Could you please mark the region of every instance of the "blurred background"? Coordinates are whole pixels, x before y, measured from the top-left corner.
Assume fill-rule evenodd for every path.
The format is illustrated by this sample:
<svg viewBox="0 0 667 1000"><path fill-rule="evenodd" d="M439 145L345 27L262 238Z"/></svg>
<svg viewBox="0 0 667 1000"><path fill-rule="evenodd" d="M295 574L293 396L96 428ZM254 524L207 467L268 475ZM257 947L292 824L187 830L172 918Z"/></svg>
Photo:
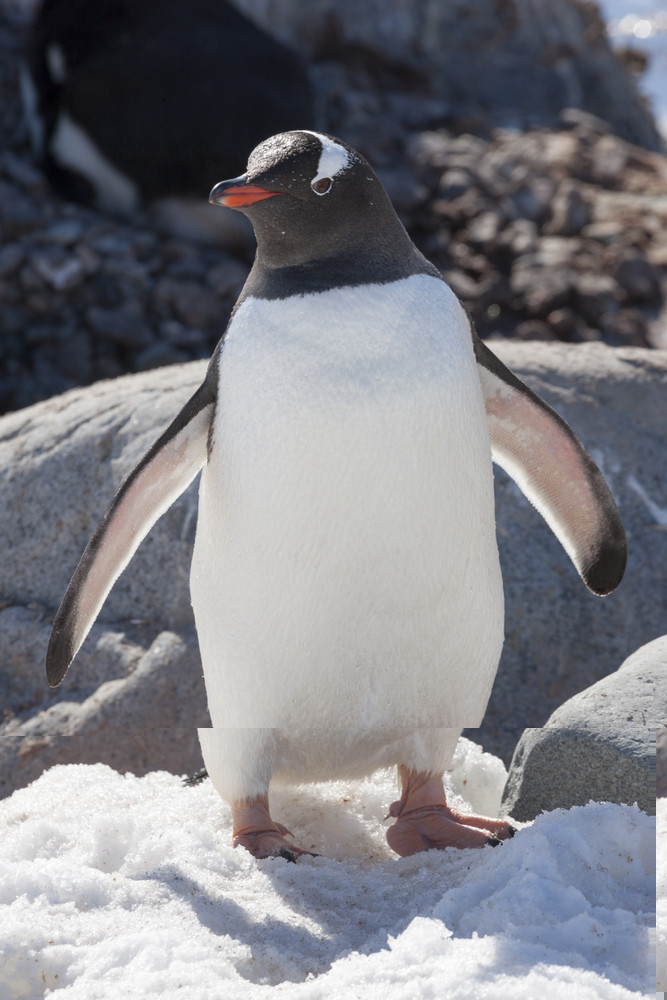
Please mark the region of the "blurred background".
<svg viewBox="0 0 667 1000"><path fill-rule="evenodd" d="M483 337L667 347L665 303L667 260L667 174L663 133L667 125L667 10L653 0L420 0L237 0L234 9L221 0L48 0L0 0L0 413L14 410L80 384L209 355L223 331L252 259L252 238L237 214L207 206L208 191L219 180L243 172L249 150L268 134L294 127L315 127L343 138L371 159L416 243L439 267L471 313Z"/></svg>

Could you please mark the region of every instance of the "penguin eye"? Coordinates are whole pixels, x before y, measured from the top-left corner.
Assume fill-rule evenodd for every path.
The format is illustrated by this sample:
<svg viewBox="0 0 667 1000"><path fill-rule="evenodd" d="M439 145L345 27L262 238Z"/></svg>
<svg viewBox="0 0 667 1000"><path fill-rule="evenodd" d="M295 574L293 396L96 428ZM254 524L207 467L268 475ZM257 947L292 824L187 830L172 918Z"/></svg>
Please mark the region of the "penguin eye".
<svg viewBox="0 0 667 1000"><path fill-rule="evenodd" d="M332 178L326 177L322 177L312 182L311 187L314 192L319 195L325 195L331 190L333 183Z"/></svg>

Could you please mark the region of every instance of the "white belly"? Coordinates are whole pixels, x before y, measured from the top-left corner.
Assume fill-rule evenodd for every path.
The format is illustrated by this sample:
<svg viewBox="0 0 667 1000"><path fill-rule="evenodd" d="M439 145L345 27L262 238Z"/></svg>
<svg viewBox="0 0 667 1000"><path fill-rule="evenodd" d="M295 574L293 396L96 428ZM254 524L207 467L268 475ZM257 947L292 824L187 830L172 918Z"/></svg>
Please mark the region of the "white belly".
<svg viewBox="0 0 667 1000"><path fill-rule="evenodd" d="M270 782L305 783L339 778L354 779L368 775L381 768L400 765L419 772L441 774L450 766L460 733L459 729L426 728L412 730L385 728L381 731L353 730L346 728L331 729L321 726L316 729L305 729L296 733L278 728L210 728L198 730L204 762L209 775L219 794L230 803L267 794Z"/></svg>
<svg viewBox="0 0 667 1000"><path fill-rule="evenodd" d="M495 537L491 456L484 408L467 322L459 303L444 283L424 275L381 286L338 290L279 301L247 299L237 311L222 351L211 460L203 472L191 587L212 722L215 727L257 727L382 729L388 727L480 725L502 646L502 589Z"/></svg>

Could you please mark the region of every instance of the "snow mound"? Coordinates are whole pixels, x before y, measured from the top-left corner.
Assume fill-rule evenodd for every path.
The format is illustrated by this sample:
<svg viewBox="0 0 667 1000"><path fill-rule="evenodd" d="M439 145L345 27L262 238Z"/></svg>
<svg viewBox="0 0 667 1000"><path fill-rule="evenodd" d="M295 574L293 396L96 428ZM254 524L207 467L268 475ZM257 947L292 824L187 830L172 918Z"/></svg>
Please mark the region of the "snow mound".
<svg viewBox="0 0 667 1000"><path fill-rule="evenodd" d="M104 765L56 766L0 804L0 994L4 1000L30 1000L53 995L64 1000L109 1000L117 998L279 998L283 1000L418 1000L445 996L450 1000L532 1000L539 995L554 1000L623 1000L654 992L655 820L634 807L595 803L542 815L499 848L474 851L446 850L399 860L384 841L386 807L396 796L396 776L384 771L366 780L280 789L272 796L274 816L289 826L300 843L322 852L292 865L280 858L259 862L230 846L230 811L207 782L192 789L165 771L141 777L119 774ZM504 777L503 764L466 741L461 741L451 776L453 803L497 804ZM663 919L667 859L662 857L660 871ZM663 842L667 817L660 811Z"/></svg>

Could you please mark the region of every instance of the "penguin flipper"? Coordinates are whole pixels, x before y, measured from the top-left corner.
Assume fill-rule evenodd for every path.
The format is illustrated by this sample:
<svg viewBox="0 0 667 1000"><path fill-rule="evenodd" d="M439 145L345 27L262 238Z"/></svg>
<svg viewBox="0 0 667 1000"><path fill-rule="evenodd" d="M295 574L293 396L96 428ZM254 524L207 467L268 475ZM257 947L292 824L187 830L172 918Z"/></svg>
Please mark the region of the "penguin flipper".
<svg viewBox="0 0 667 1000"><path fill-rule="evenodd" d="M214 379L209 376L124 481L87 546L73 575L54 620L46 657L46 674L49 685L55 687L59 685L87 635L113 585L152 526L191 482L206 462L209 432L215 401Z"/></svg>
<svg viewBox="0 0 667 1000"><path fill-rule="evenodd" d="M627 552L625 532L617 507L601 473L567 423L547 404L510 371L476 335L475 352L486 407L493 459L508 473L545 519L571 559L586 586L594 593L601 596L611 593L620 583L625 569Z"/></svg>

